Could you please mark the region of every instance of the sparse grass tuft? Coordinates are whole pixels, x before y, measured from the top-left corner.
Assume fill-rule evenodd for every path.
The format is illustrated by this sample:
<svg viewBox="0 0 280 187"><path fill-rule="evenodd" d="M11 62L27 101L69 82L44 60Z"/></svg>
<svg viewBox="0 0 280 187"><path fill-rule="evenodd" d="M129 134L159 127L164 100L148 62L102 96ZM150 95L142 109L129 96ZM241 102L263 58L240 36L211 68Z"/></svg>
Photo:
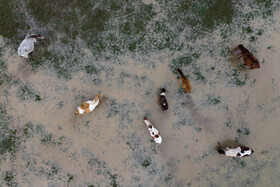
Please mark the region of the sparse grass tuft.
<svg viewBox="0 0 280 187"><path fill-rule="evenodd" d="M18 98L19 96L20 100L24 101L31 100L31 99L37 102L41 101L42 100L39 94L36 94L36 91L28 85L23 85L18 89L17 96Z"/></svg>
<svg viewBox="0 0 280 187"><path fill-rule="evenodd" d="M13 154L15 152L17 144L16 144L18 139L17 134L17 130L7 130L6 134L1 138L0 143L0 155L2 155L6 153L7 152L9 152Z"/></svg>
<svg viewBox="0 0 280 187"><path fill-rule="evenodd" d="M145 160L144 161L142 164L142 166L146 168L146 167L150 166L151 160L150 158Z"/></svg>
<svg viewBox="0 0 280 187"><path fill-rule="evenodd" d="M238 129L237 132L240 137L241 134L245 135L249 135L250 134L250 130L248 128L244 128L242 129Z"/></svg>
<svg viewBox="0 0 280 187"><path fill-rule="evenodd" d="M178 57L180 58L173 59L169 65L170 69L174 72L176 72L176 69L181 68L188 65L192 63L193 59L194 58L190 55L185 55L187 56Z"/></svg>
<svg viewBox="0 0 280 187"><path fill-rule="evenodd" d="M234 158L231 158L237 162L237 163L241 165L241 167L246 167L247 166L245 162L246 161L244 161L239 158L232 157Z"/></svg>
<svg viewBox="0 0 280 187"><path fill-rule="evenodd" d="M215 98L208 96L208 103L212 105L215 105L220 103L221 102L220 97L221 96L215 97L217 98L213 97Z"/></svg>
<svg viewBox="0 0 280 187"><path fill-rule="evenodd" d="M110 185L114 187L120 186L119 185L116 180L118 175L116 174L112 175L114 174L111 174L108 170L107 172L109 175L111 180Z"/></svg>
<svg viewBox="0 0 280 187"><path fill-rule="evenodd" d="M70 183L73 179L74 181L74 176L71 174L67 174L68 179L67 182L68 183Z"/></svg>
<svg viewBox="0 0 280 187"><path fill-rule="evenodd" d="M7 186L17 186L17 184L14 180L14 176L13 171L6 171L5 174L4 180Z"/></svg>
<svg viewBox="0 0 280 187"><path fill-rule="evenodd" d="M197 80L203 80L201 81L205 80L205 78L200 71L197 71L193 73L197 76Z"/></svg>
<svg viewBox="0 0 280 187"><path fill-rule="evenodd" d="M96 74L101 70L98 70L95 66L91 65L87 65L86 67L85 65L85 69L86 73L92 75L92 74Z"/></svg>
<svg viewBox="0 0 280 187"><path fill-rule="evenodd" d="M169 174L165 177L165 181L167 184L171 182L173 177L171 174Z"/></svg>
<svg viewBox="0 0 280 187"><path fill-rule="evenodd" d="M249 79L249 74L244 74L242 78L240 75L240 72L236 70L233 70L232 74L231 75L233 79L233 83L236 85L241 87L245 85L247 80Z"/></svg>

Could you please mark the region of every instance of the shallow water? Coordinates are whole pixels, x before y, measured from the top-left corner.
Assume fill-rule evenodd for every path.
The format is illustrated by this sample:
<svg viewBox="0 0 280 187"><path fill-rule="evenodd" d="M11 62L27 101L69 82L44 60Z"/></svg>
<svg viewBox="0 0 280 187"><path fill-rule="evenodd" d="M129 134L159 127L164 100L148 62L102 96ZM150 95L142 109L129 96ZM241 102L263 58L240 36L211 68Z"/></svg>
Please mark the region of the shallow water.
<svg viewBox="0 0 280 187"><path fill-rule="evenodd" d="M20 43L27 31L19 29L13 39L0 33L1 60L1 74L0 99L1 119L0 178L1 186L276 186L280 183L279 166L280 153L278 135L280 131L278 120L280 112L279 75L280 66L279 61L280 40L279 7L276 1L270 7L255 4L251 1L245 3L233 2L235 12L230 22L214 23L215 27L207 25L202 21L197 25L193 25L184 19L198 16L198 20L203 19L196 9L189 11L179 9L179 2L145 1L122 3L129 11L116 10L102 1L91 1L92 12L101 7L110 12L109 18L92 17L106 25L102 29L93 24L93 29L100 29L97 36L105 47L96 47L92 40L83 35L86 30L74 36L75 28L64 30L55 24L57 20L53 18L45 25L44 19L35 14L28 3L33 1L17 1L25 6L15 8L22 11L30 28L27 32L40 32L46 36L47 40L37 44L31 59L22 59L16 54L17 45L12 45L15 37ZM227 140L233 140L250 147L255 151L252 156L244 158L231 158L216 154L215 146ZM241 42L262 62L259 70L247 70L242 67L233 50ZM78 116L74 115L77 107L84 102L94 97L101 90L100 103L92 113ZM160 132L163 142L159 145L153 141L142 119L146 116ZM191 94L185 94L175 69L180 68L188 76L193 88ZM170 109L163 112L158 102L161 87L167 90L166 95ZM120 28L125 21L130 24L139 17L144 24L143 29L138 25L129 27L125 33ZM78 8L74 10L80 14L80 24L86 23L89 9ZM135 49L131 50L129 42L142 37L143 41L137 44ZM73 27L78 25L73 17L63 17L63 21L69 21ZM161 25L159 30L155 29L157 22ZM42 3L41 9L50 5ZM59 10L60 4L54 6ZM67 23L61 23L63 28Z"/></svg>

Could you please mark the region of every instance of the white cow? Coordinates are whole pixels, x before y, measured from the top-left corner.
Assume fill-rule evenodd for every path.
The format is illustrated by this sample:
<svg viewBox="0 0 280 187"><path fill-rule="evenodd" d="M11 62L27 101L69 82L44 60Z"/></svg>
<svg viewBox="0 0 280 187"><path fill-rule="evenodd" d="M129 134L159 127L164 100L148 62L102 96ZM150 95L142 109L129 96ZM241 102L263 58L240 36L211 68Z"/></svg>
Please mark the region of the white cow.
<svg viewBox="0 0 280 187"><path fill-rule="evenodd" d="M34 43L39 41L36 39L44 39L44 37L39 34L32 34L28 36L21 42L21 43L18 49L18 55L25 58L28 58L28 54L32 52L33 52L34 48Z"/></svg>

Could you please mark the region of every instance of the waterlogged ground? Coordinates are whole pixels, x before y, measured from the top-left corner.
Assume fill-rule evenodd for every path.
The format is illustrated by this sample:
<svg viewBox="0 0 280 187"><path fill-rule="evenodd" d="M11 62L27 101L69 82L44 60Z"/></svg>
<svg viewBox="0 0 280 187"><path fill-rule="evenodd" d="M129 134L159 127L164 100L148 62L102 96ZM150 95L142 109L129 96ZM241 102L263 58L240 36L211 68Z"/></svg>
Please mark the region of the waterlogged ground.
<svg viewBox="0 0 280 187"><path fill-rule="evenodd" d="M279 118L280 114L280 65L279 60L280 42L280 3L276 0L253 0L245 1L215 0L184 0L128 0L124 1L88 0L40 0L0 0L0 182L1 186L127 186L195 186L279 186L280 180ZM227 140L235 140L254 149L255 153L250 158L229 158L217 154L214 147ZM46 40L37 45L35 51L28 60L19 57L16 52L19 45L26 35L32 33L40 33L45 36ZM239 44L243 44L261 61L261 68L256 70L246 70L240 66L241 61L236 58L233 49ZM74 115L77 106L94 97L101 90L100 104L93 113L81 116ZM161 146L152 140L146 127L142 120L145 115L160 131L163 139ZM192 94L185 94L177 77L176 68L181 68L189 78L193 88ZM160 88L165 87L170 110L163 112L157 102Z"/></svg>

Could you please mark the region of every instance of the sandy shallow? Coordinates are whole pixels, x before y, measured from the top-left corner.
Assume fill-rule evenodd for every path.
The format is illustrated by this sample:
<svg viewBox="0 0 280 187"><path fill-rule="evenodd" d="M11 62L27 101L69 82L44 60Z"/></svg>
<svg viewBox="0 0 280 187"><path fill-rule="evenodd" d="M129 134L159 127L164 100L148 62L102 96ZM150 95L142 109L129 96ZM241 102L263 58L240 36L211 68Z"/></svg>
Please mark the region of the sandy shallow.
<svg viewBox="0 0 280 187"><path fill-rule="evenodd" d="M5 74L10 77L0 87L1 112L1 128L12 140L12 150L1 152L0 165L0 186L175 186L278 186L280 182L279 166L280 152L279 146L280 86L280 67L278 50L280 52L280 14L277 10L268 19L258 15L247 23L240 22L240 15L251 10L246 5L232 21L227 37L223 39L222 34L227 26L221 25L214 30L194 40L186 40L185 36L189 31L185 30L179 38L184 45L183 49L175 52L168 49L130 52L114 55L104 53L111 58L96 57L94 51L86 46L84 41L79 37L73 40L74 48L60 41L50 40L37 45L38 49L37 54L42 54L46 51L64 56L62 67L67 70L67 63L77 60L76 65L70 67L70 77L59 76L52 60L47 58L38 69L31 66L38 56L28 60L19 57L13 47L7 44L5 39L0 35L1 59L6 65ZM231 158L218 155L214 148L220 143L227 140L234 140L252 148L255 152L252 156L245 158ZM241 42L262 62L259 70L247 70L240 67L240 62L231 51ZM189 78L193 89L190 94L185 94L177 75L174 70L173 61L185 55L195 53L200 55L189 64L179 66ZM100 103L92 113L78 116L74 116L77 106L92 98L101 90ZM163 141L160 145L152 141L143 119L146 115L161 133ZM167 90L166 95L170 108L164 113L158 103L160 90L163 86ZM164 20L164 12L158 2L145 0L144 3L152 5L159 15L153 19ZM84 69L88 64L98 68L97 72L87 73ZM253 33L240 33L240 28L247 26L253 27ZM248 42L254 33L258 40ZM255 33L259 30L264 31L260 36ZM2 147L6 136L2 135ZM58 33L55 38L61 38Z"/></svg>

